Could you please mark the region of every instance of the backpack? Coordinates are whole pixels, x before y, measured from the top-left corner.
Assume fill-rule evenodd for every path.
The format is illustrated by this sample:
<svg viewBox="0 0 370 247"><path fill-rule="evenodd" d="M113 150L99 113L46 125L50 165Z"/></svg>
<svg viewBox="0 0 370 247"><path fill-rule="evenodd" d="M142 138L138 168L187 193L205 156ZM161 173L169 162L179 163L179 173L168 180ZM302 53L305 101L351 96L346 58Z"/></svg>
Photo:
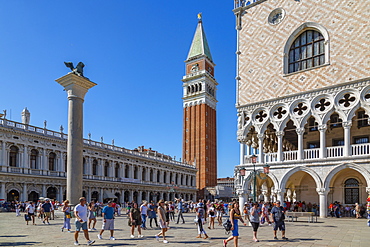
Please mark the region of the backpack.
<svg viewBox="0 0 370 247"><path fill-rule="evenodd" d="M283 212L282 211L281 207L276 207L277 209L275 214L274 215L275 217L275 221L283 221L285 218L285 216Z"/></svg>
<svg viewBox="0 0 370 247"><path fill-rule="evenodd" d="M227 219L222 223L222 227L223 226L225 230L225 234L228 235L230 233L232 226L231 221L228 219Z"/></svg>

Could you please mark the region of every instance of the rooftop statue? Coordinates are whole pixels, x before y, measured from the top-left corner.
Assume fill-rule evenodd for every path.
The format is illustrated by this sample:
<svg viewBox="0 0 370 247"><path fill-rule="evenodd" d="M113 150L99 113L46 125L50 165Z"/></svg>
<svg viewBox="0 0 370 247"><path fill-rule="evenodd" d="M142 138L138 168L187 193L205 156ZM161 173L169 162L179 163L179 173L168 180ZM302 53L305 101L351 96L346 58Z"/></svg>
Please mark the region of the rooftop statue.
<svg viewBox="0 0 370 247"><path fill-rule="evenodd" d="M80 62L79 62L75 68L74 67L72 62L64 62L66 66L66 67L70 68L72 72L70 72L79 76L84 77L83 74L84 63Z"/></svg>

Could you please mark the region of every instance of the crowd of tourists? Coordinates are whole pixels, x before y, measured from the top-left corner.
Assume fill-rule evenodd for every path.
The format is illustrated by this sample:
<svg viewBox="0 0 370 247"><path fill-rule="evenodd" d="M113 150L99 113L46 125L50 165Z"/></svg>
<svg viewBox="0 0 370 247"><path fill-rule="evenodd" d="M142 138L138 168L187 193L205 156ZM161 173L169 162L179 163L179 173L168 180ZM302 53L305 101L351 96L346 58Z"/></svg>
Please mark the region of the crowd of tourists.
<svg viewBox="0 0 370 247"><path fill-rule="evenodd" d="M35 226L38 221L42 224L50 224L50 220L54 219L56 210L63 213L64 219L61 231L72 232L71 219L74 218L75 231L74 235L75 245L79 245L78 239L80 230L83 232L88 245L92 245L96 241L89 238L89 233L96 230L97 217L102 217L102 224L101 229L96 236L100 239L106 238L103 233L109 230L109 240L115 240L114 233L114 218L123 214L128 218L128 224L131 238L144 238L144 231L149 228L161 230L154 236L157 240L168 244L167 235L171 224L185 224L184 213L194 213L194 224L197 229L196 238L209 239L208 230L210 234L216 225L231 232L231 236L223 241L224 247L231 241L238 247L239 226L238 221L245 225L249 222L252 227L252 237L255 242L259 242L257 235L260 225L264 224L272 226L273 238L278 240L277 231L281 230L281 238L286 241L284 220L286 211L305 212L318 212L318 205L299 201L292 203L286 201L273 203L261 201L257 204L250 201L241 207L236 199L230 203L217 200L213 201L200 200L196 202L186 202L180 198L170 201L159 200L158 203L144 201L139 204L134 201L122 204L109 201L105 204L92 201L88 203L85 198L81 197L78 204L72 209L68 200L61 203L45 198L35 203L31 202L24 203L20 202L1 203L2 208L8 208L19 216L21 212L25 212L26 224L30 222ZM365 213L360 205L356 204L351 207L344 207L338 202L334 202L328 207L329 212L333 217L352 216L357 218L362 217Z"/></svg>

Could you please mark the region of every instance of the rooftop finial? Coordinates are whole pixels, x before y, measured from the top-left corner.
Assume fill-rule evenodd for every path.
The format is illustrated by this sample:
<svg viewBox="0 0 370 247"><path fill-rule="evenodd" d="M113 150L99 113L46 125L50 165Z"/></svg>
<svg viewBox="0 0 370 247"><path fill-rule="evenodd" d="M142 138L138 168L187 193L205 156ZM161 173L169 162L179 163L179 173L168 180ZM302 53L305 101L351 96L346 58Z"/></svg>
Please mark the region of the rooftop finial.
<svg viewBox="0 0 370 247"><path fill-rule="evenodd" d="M202 21L202 13L200 11L197 16L199 21Z"/></svg>

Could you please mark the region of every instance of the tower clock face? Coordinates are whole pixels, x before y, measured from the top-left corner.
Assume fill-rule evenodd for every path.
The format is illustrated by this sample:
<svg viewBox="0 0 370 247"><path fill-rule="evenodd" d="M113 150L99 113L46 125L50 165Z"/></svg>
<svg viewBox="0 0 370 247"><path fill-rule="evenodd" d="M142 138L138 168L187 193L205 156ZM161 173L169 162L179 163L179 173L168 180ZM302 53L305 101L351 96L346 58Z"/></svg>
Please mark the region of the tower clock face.
<svg viewBox="0 0 370 247"><path fill-rule="evenodd" d="M281 8L278 8L274 10L269 14L268 21L271 25L276 25L280 23L281 23L285 16L285 10Z"/></svg>

